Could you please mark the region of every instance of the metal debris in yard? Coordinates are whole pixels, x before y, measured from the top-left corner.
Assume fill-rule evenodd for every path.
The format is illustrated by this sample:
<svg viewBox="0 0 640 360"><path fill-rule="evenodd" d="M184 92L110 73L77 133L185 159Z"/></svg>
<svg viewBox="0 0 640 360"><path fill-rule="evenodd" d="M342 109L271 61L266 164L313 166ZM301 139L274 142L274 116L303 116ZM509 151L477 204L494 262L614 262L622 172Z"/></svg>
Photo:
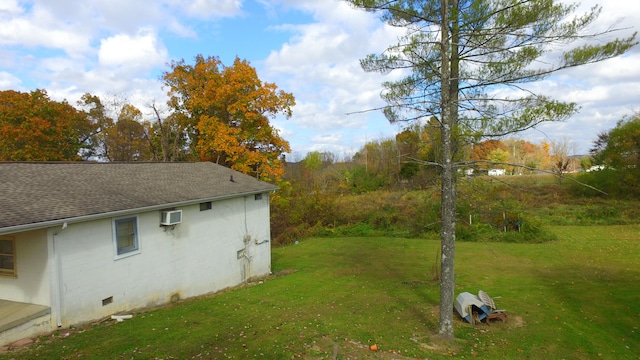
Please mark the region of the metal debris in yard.
<svg viewBox="0 0 640 360"><path fill-rule="evenodd" d="M472 324L484 321L488 324L490 319L501 319L506 322L508 318L506 311L497 309L494 301L485 291L480 290L477 296L467 292L460 293L456 298L455 303L455 309L464 320Z"/></svg>

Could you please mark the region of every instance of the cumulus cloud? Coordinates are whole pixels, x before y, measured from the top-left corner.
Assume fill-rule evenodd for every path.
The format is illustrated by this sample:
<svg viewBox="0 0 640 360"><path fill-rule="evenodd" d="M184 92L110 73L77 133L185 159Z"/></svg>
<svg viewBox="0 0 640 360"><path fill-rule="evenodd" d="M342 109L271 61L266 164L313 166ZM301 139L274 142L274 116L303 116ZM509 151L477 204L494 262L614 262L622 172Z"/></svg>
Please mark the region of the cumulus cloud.
<svg viewBox="0 0 640 360"><path fill-rule="evenodd" d="M291 141L294 152L329 151L338 154L353 154L368 140L381 136L394 136L398 131L398 126L389 124L377 108L385 105L380 97L382 81L394 79L395 73L389 76L373 73L364 73L358 60L371 53L379 53L396 41L402 31L385 25L372 14L352 8L343 1L296 1L287 3L310 14L314 21L301 24L284 23L273 30L291 33L291 38L278 49L271 52L262 64L267 76L281 87L293 93L297 100L292 119L281 125L295 135Z"/></svg>
<svg viewBox="0 0 640 360"><path fill-rule="evenodd" d="M23 12L24 12L24 8L20 7L17 0L3 0L0 4L0 16L9 15L10 15L14 16Z"/></svg>
<svg viewBox="0 0 640 360"><path fill-rule="evenodd" d="M52 16L52 14L34 5L34 7L30 13L22 13L21 11L17 17L12 14L1 13L0 25L0 45L7 45L11 46L20 45L35 47L39 47L64 50L67 54L74 55L89 50L90 39L85 33L76 31L72 25L69 25Z"/></svg>
<svg viewBox="0 0 640 360"><path fill-rule="evenodd" d="M2 71L0 71L0 90L16 90L14 89L20 88L21 82L21 80L17 77L9 73Z"/></svg>
<svg viewBox="0 0 640 360"><path fill-rule="evenodd" d="M105 39L101 40L98 55L100 66L111 67L147 68L155 66L160 66L166 62L168 57L168 53L166 49L158 40L155 33L150 29L142 29L136 35L132 36L125 34L118 34Z"/></svg>

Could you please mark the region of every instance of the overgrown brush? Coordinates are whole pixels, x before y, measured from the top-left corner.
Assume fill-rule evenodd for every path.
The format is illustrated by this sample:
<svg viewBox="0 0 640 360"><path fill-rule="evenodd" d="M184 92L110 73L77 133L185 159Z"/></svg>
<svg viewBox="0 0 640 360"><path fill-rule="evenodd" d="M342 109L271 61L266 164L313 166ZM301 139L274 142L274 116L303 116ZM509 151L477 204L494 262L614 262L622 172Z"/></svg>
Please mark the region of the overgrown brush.
<svg viewBox="0 0 640 360"><path fill-rule="evenodd" d="M558 225L613 225L637 223L640 213L640 209L636 201L578 195L574 191L574 182L568 180L559 185L551 176L543 175L537 176L503 177L497 180L486 177L459 179L457 239L461 241L484 242L540 243L555 240L546 227ZM383 236L413 238L438 234L440 230L440 196L438 188L436 184L421 190L382 190L365 192L360 194L341 194L328 191L305 191L286 188L272 200L272 238L275 245L287 244L306 237L317 236Z"/></svg>
<svg viewBox="0 0 640 360"><path fill-rule="evenodd" d="M576 179L580 182L573 184L571 191L574 196L589 197L600 197L622 199L640 199L640 183L638 179L640 175L640 169L632 168L623 170L605 169L580 174ZM581 185L585 184L589 186Z"/></svg>
<svg viewBox="0 0 640 360"><path fill-rule="evenodd" d="M528 216L524 219L520 219L522 224L517 228L509 227L494 227L487 223L477 223L472 225L462 222L458 223L456 236L458 240L472 242L496 242L519 243L542 243L557 240L557 237L551 232L547 228L543 223L533 216Z"/></svg>

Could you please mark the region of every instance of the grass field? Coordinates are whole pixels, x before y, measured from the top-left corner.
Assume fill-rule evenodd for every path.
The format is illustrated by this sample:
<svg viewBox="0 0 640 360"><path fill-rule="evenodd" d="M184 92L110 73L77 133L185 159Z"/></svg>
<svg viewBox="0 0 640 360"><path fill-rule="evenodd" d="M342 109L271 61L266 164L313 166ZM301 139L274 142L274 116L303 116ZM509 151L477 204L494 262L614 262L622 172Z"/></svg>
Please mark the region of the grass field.
<svg viewBox="0 0 640 360"><path fill-rule="evenodd" d="M134 318L121 323L109 321L81 328L60 331L51 336L41 338L27 349L0 354L0 359L290 359L441 359L449 357L491 359L640 359L640 225L553 227L560 240L544 244L458 243L456 259L457 293L464 291L476 293L481 289L496 298L497 305L509 312L509 322L471 325L455 317L456 341L444 344L437 337L439 295L435 267L439 244L438 239L336 238L307 239L295 245L273 249L273 276L259 283L207 297L189 300L164 308L134 313ZM377 353L369 350L368 343L375 343L380 349Z"/></svg>

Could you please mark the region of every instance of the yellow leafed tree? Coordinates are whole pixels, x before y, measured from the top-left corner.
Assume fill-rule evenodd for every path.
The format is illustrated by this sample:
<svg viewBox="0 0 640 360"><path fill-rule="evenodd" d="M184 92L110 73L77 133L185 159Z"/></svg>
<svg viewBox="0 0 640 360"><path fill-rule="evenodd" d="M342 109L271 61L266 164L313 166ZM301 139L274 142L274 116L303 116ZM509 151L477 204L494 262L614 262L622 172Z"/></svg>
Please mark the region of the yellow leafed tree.
<svg viewBox="0 0 640 360"><path fill-rule="evenodd" d="M276 84L264 83L259 79L255 70L247 61L236 58L232 66L226 66L216 57L205 58L199 54L195 59L195 65L188 65L183 61L171 63L171 71L164 74L163 79L169 90L169 106L177 113L184 123L191 145L198 153L200 160L214 162L264 180L275 180L285 174L281 158L282 154L290 151L289 143L278 135L278 131L268 121L279 115L289 118L292 114L291 108L296 104L292 94L277 89Z"/></svg>

